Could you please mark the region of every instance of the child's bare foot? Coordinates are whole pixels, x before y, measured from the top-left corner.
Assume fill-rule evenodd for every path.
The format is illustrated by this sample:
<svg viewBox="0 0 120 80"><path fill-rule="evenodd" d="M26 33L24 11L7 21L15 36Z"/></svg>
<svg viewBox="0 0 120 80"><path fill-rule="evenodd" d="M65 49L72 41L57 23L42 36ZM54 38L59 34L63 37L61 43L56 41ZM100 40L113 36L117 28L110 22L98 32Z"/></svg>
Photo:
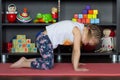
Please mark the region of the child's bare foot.
<svg viewBox="0 0 120 80"><path fill-rule="evenodd" d="M21 68L22 67L22 63L27 59L24 57L21 58L10 66L10 68Z"/></svg>
<svg viewBox="0 0 120 80"><path fill-rule="evenodd" d="M87 65L84 63L79 63L80 67L82 65Z"/></svg>

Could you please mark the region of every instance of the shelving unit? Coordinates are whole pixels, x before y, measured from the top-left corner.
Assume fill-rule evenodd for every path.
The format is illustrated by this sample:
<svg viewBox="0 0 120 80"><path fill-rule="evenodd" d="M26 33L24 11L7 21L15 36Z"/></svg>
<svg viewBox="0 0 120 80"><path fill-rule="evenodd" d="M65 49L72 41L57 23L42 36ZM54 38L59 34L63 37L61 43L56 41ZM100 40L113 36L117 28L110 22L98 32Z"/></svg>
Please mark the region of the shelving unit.
<svg viewBox="0 0 120 80"><path fill-rule="evenodd" d="M100 19L100 24L97 24L103 28L109 27L115 29L116 31L116 50L112 52L101 53L97 53L91 52L89 53L83 52L82 55L102 55L112 55L112 59L114 63L115 61L116 63L118 54L120 52L119 48L120 48L119 36L120 36L119 30L120 30L119 26L120 24L120 9L119 11L120 7L119 5L120 1L118 0L95 0L97 1L91 0L51 0L53 1L45 0L29 0L31 1L23 0L0 0L0 4L1 4L0 8L0 12L2 13L0 16L1 20L0 21L0 51L2 58L2 62L6 62L3 60L6 60L6 55L19 55L19 53L14 54L10 53L7 53L6 50L3 50L3 43L9 42L12 38L13 37L18 34L24 34L33 41L35 40L35 35L41 30L39 29L44 29L46 25L53 24L51 23L46 24L44 23L38 23L36 24L32 22L30 23L18 23L20 22L12 23L8 23L6 19L6 16L7 6L12 3L16 5L18 14L19 13L21 13L24 7L28 8L28 11L33 20L34 19L36 14L40 12L41 13L50 13L52 7L56 7L58 8L58 12L59 18L58 16L58 21L65 20L71 20L74 14L77 13L81 13L82 9L84 9L86 5L90 5L92 7L90 8L96 9L99 11L99 15L98 16ZM60 47L58 47L58 51L56 55L71 55L71 53L67 54L63 52L60 51ZM28 54L24 54L27 55L37 55L39 54L30 53ZM21 53L20 55L22 55Z"/></svg>

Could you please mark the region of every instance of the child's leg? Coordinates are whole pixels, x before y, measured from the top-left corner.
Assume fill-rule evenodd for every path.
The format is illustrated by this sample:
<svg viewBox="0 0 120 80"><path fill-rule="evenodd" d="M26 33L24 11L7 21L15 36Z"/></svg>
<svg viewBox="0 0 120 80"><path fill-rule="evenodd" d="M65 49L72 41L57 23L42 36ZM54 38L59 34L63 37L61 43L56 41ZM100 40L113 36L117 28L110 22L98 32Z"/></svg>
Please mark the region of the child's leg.
<svg viewBox="0 0 120 80"><path fill-rule="evenodd" d="M40 35L38 36L36 41L37 47L38 48L42 58L37 58L36 61L32 61L31 66L32 68L39 69L46 69L44 70L49 69L51 69L52 68L54 64L54 60L53 47L50 40L49 39L47 35L41 34L43 35Z"/></svg>
<svg viewBox="0 0 120 80"><path fill-rule="evenodd" d="M27 59L24 57L20 58L17 62L14 63L9 67L14 68L29 67L30 67L38 69L46 69L44 70L49 69L51 69L53 67L54 63L54 59L53 48L51 43L47 35L45 36L42 37L44 38L39 38L37 41L37 46L39 49L40 53L42 57L43 58L39 58Z"/></svg>
<svg viewBox="0 0 120 80"><path fill-rule="evenodd" d="M17 68L26 67L30 67L30 63L32 62L28 61L25 57L23 57L21 58L10 66L12 68Z"/></svg>
<svg viewBox="0 0 120 80"><path fill-rule="evenodd" d="M35 58L29 58L31 59L27 59L27 61L35 61L37 59Z"/></svg>
<svg viewBox="0 0 120 80"><path fill-rule="evenodd" d="M30 64L31 62L36 60L36 58L26 59L25 57L21 57L21 58L10 66L12 68L17 68L26 67L30 67Z"/></svg>

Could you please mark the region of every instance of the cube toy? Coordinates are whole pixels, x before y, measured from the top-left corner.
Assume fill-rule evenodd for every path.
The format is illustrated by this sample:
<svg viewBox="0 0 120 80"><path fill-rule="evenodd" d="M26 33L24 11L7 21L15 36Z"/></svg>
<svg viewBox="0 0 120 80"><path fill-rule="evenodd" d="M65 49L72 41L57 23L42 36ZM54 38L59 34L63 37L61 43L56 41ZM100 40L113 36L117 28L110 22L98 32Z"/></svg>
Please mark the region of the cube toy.
<svg viewBox="0 0 120 80"><path fill-rule="evenodd" d="M12 42L14 45L16 43L16 39L13 39Z"/></svg>
<svg viewBox="0 0 120 80"><path fill-rule="evenodd" d="M37 48L32 48L31 52L35 52L36 53L37 52Z"/></svg>
<svg viewBox="0 0 120 80"><path fill-rule="evenodd" d="M31 52L31 48L28 48L28 52Z"/></svg>
<svg viewBox="0 0 120 80"><path fill-rule="evenodd" d="M13 53L15 53L15 48L12 48L11 51Z"/></svg>
<svg viewBox="0 0 120 80"><path fill-rule="evenodd" d="M24 48L18 48L18 51L16 52L25 52Z"/></svg>
<svg viewBox="0 0 120 80"><path fill-rule="evenodd" d="M88 18L90 19L93 18L92 14L88 14Z"/></svg>
<svg viewBox="0 0 120 80"><path fill-rule="evenodd" d="M30 48L30 44L25 45L29 48Z"/></svg>
<svg viewBox="0 0 120 80"><path fill-rule="evenodd" d="M87 24L90 23L90 19L87 18L86 21Z"/></svg>
<svg viewBox="0 0 120 80"><path fill-rule="evenodd" d="M90 19L90 23L93 24L95 23L95 20L94 19Z"/></svg>
<svg viewBox="0 0 120 80"><path fill-rule="evenodd" d="M74 18L78 19L76 18L78 18L78 14L74 14Z"/></svg>
<svg viewBox="0 0 120 80"><path fill-rule="evenodd" d="M91 8L88 4L85 8L85 9L90 10Z"/></svg>
<svg viewBox="0 0 120 80"><path fill-rule="evenodd" d="M90 9L92 8L88 5L84 8L86 9L82 9L82 14L74 14L74 18L72 18L72 21L75 21L76 23L76 21L80 23L86 23L89 24L87 23L96 24L100 23L100 19L98 17L98 10L96 9Z"/></svg>
<svg viewBox="0 0 120 80"><path fill-rule="evenodd" d="M93 10L88 10L88 14L93 14Z"/></svg>
<svg viewBox="0 0 120 80"><path fill-rule="evenodd" d="M17 35L17 39L26 39L26 35Z"/></svg>
<svg viewBox="0 0 120 80"><path fill-rule="evenodd" d="M27 43L31 43L31 39L27 39L26 42Z"/></svg>
<svg viewBox="0 0 120 80"><path fill-rule="evenodd" d="M82 10L82 14L88 14L88 10L84 9Z"/></svg>
<svg viewBox="0 0 120 80"><path fill-rule="evenodd" d="M31 43L31 48L35 48L35 43Z"/></svg>
<svg viewBox="0 0 120 80"><path fill-rule="evenodd" d="M12 53L16 53L16 52L21 53L25 52L24 53L32 52L36 52L38 51L33 49L36 49L38 48L35 47L35 43L31 43L31 39L26 39L26 35L17 35L16 39L13 39L12 43L13 41L12 45L13 44L11 51ZM33 51L31 50L35 50Z"/></svg>
<svg viewBox="0 0 120 80"><path fill-rule="evenodd" d="M72 19L73 22L77 22L77 19L73 18Z"/></svg>
<svg viewBox="0 0 120 80"><path fill-rule="evenodd" d="M82 19L77 19L77 22L82 23Z"/></svg>
<svg viewBox="0 0 120 80"><path fill-rule="evenodd" d="M83 18L88 18L88 15L87 14L83 14Z"/></svg>
<svg viewBox="0 0 120 80"><path fill-rule="evenodd" d="M23 41L21 42L25 44L26 43L26 39L20 39Z"/></svg>
<svg viewBox="0 0 120 80"><path fill-rule="evenodd" d="M100 23L100 19L95 19L95 24L99 24Z"/></svg>
<svg viewBox="0 0 120 80"><path fill-rule="evenodd" d="M26 44L22 44L22 48L25 48L26 46Z"/></svg>
<svg viewBox="0 0 120 80"><path fill-rule="evenodd" d="M28 52L28 48L24 48L24 52Z"/></svg>
<svg viewBox="0 0 120 80"><path fill-rule="evenodd" d="M17 43L22 43L22 40L21 39L17 39Z"/></svg>
<svg viewBox="0 0 120 80"><path fill-rule="evenodd" d="M83 18L83 14L79 14L78 16L79 18Z"/></svg>
<svg viewBox="0 0 120 80"><path fill-rule="evenodd" d="M17 48L22 48L22 44L21 43L17 45Z"/></svg>
<svg viewBox="0 0 120 80"><path fill-rule="evenodd" d="M92 18L97 18L97 16L98 15L94 14L93 13Z"/></svg>
<svg viewBox="0 0 120 80"><path fill-rule="evenodd" d="M93 10L93 14L98 14L98 10Z"/></svg>
<svg viewBox="0 0 120 80"><path fill-rule="evenodd" d="M82 23L86 23L86 19L82 18L84 19L80 19L82 20Z"/></svg>

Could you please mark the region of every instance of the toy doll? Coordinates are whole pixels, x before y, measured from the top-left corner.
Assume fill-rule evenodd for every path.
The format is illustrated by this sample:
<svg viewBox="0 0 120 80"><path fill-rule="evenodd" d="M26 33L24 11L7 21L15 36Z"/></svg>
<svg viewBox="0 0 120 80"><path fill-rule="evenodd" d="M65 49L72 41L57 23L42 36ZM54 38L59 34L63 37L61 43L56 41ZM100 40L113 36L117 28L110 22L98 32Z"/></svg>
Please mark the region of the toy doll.
<svg viewBox="0 0 120 80"><path fill-rule="evenodd" d="M53 19L56 19L54 20L58 21L58 9L55 7L54 6L51 10L52 15Z"/></svg>
<svg viewBox="0 0 120 80"><path fill-rule="evenodd" d="M9 4L8 7L8 11L6 13L7 19L9 23L14 23L16 20L17 13L15 4Z"/></svg>
<svg viewBox="0 0 120 80"><path fill-rule="evenodd" d="M101 38L102 42L102 47L98 50L94 51L96 52L100 52L111 51L115 48L114 44L115 46L114 42L115 32L113 30L109 29L108 30L107 28L103 30L103 35L105 35Z"/></svg>

